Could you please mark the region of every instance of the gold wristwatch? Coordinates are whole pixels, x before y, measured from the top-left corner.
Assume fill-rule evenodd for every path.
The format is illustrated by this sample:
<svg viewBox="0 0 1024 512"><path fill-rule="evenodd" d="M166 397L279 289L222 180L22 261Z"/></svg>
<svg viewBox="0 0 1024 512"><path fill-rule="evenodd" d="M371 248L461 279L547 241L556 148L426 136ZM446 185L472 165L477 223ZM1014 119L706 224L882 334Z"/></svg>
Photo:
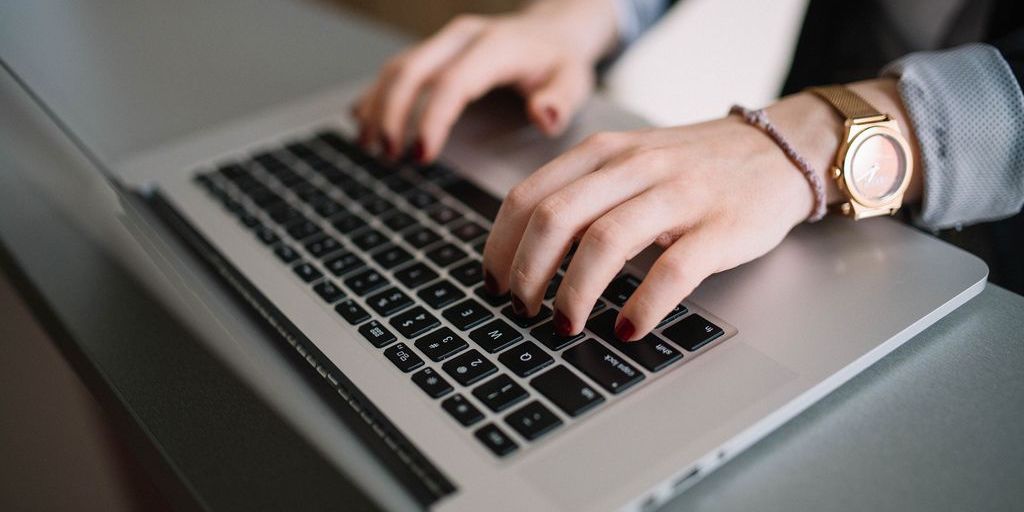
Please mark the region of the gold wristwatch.
<svg viewBox="0 0 1024 512"><path fill-rule="evenodd" d="M848 200L840 205L840 212L857 220L882 215L892 215L901 207L904 194L909 184L913 170L913 157L908 143L901 132L895 119L878 111L857 94L841 85L808 88L808 91L822 98L835 108L845 119L845 132L835 162L830 174Z"/></svg>

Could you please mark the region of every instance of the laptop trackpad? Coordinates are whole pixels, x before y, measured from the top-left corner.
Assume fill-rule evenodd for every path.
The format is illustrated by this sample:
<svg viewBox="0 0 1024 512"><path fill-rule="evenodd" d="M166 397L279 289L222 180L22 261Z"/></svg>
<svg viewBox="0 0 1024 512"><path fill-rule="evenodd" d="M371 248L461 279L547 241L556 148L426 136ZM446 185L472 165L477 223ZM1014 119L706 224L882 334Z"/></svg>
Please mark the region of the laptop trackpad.
<svg viewBox="0 0 1024 512"><path fill-rule="evenodd" d="M768 356L737 339L732 339L705 355L658 378L644 389L615 402L561 435L550 451L524 463L522 474L566 509L584 509L601 504L595 500L606 499L608 490L621 489L625 482L646 481L649 485L683 468L682 461L701 456L716 448L725 435L731 436L760 419L774 408L771 398L785 391L786 384L795 382L798 375Z"/></svg>

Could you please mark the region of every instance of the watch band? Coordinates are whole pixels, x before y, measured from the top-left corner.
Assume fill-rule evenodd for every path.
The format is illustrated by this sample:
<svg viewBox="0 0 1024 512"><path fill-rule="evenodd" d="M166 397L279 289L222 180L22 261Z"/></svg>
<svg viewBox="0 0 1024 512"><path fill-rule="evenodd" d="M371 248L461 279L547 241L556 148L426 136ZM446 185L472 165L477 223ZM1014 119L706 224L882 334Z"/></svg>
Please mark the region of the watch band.
<svg viewBox="0 0 1024 512"><path fill-rule="evenodd" d="M853 91L842 85L830 85L824 86L811 87L806 90L821 97L848 119L853 119L882 116L884 114L881 113Z"/></svg>

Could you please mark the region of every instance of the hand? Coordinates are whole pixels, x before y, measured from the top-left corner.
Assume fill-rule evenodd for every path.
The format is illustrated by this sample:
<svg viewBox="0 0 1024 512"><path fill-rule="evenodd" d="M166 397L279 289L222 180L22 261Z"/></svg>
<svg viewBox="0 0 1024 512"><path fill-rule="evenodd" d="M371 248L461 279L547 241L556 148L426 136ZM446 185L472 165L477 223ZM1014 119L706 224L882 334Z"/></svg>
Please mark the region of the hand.
<svg viewBox="0 0 1024 512"><path fill-rule="evenodd" d="M734 116L697 125L595 135L543 167L511 191L500 209L484 251L485 282L492 293L512 292L514 308L527 317L538 312L547 285L574 241L580 241L554 300L556 329L565 335L581 332L596 299L628 260L653 243L665 248L635 293L623 307L615 326L618 337L629 341L642 338L707 276L755 259L773 249L793 227L809 217L814 197L805 178L766 134ZM841 196L833 181L824 175L837 151L843 123L826 103L806 93L787 98L767 110L770 117L825 180L829 202L839 201ZM853 88L879 108L905 120L892 79L861 83ZM911 201L920 195L920 180L914 180L906 198Z"/></svg>
<svg viewBox="0 0 1024 512"><path fill-rule="evenodd" d="M528 114L537 126L548 135L556 135L565 129L571 117L593 90L595 62L613 47L616 36L615 14L611 0L546 0L512 15L492 17L466 15L457 18L428 40L397 55L385 65L377 80L356 103L353 112L361 126L359 141L367 149L375 143L386 157L395 158L404 151L406 134L420 98L426 97L412 130L415 140L411 150L413 158L425 162L433 160L440 152L456 119L467 104L495 87L509 85L520 91L527 100Z"/></svg>

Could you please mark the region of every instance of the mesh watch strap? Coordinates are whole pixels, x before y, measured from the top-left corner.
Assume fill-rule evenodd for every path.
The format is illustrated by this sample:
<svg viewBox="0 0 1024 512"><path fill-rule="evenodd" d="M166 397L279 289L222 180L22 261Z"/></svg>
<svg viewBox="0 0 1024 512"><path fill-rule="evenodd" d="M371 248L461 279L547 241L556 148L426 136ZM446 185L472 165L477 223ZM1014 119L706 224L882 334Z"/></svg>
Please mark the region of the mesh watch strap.
<svg viewBox="0 0 1024 512"><path fill-rule="evenodd" d="M806 90L817 95L825 100L848 119L853 119L878 116L882 115L881 113L853 91L842 85L831 85L827 86L811 87Z"/></svg>

